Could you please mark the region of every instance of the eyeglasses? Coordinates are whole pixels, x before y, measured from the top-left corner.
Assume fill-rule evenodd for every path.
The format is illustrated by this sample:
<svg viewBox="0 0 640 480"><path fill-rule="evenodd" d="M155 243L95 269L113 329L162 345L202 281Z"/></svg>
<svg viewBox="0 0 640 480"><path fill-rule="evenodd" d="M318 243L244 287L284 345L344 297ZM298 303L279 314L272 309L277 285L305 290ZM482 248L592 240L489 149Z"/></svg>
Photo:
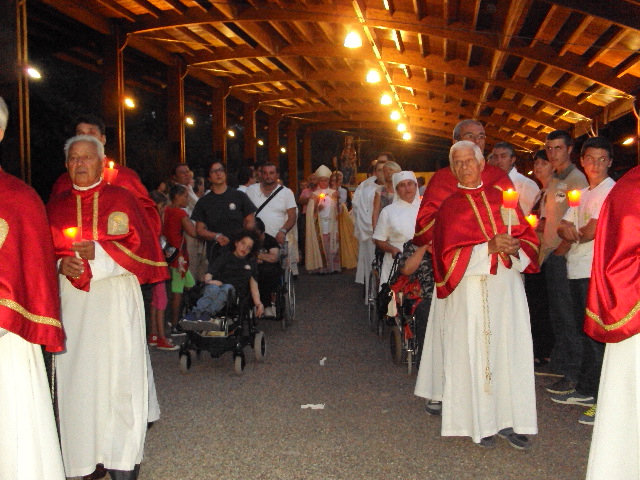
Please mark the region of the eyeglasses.
<svg viewBox="0 0 640 480"><path fill-rule="evenodd" d="M610 161L611 160L607 157L601 157L597 158L590 156L587 156L583 157L583 162L586 163L595 165L599 165L604 164Z"/></svg>
<svg viewBox="0 0 640 480"><path fill-rule="evenodd" d="M220 173L224 173L225 171L226 170L222 167L216 169L212 169L211 168L210 173L215 174Z"/></svg>
<svg viewBox="0 0 640 480"><path fill-rule="evenodd" d="M471 132L468 132L464 134L463 133L462 138L465 140L473 141L478 140L485 140L486 138L486 134L482 133L478 134L477 135Z"/></svg>

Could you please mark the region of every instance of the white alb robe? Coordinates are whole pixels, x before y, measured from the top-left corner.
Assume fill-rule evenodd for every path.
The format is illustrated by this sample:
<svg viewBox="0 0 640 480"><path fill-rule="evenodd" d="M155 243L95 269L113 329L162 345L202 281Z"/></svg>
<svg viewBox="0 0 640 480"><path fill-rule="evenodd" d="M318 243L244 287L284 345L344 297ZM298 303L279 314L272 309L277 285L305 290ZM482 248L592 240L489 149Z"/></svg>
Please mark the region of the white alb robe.
<svg viewBox="0 0 640 480"><path fill-rule="evenodd" d="M521 249L519 259L512 257L513 267L509 270L499 261L497 275L490 275L490 257L488 253L488 242L475 246L463 279L446 299L433 299L427 329L415 394L422 397L442 401L442 436L469 436L478 444L483 437L494 435L501 429L511 427L519 434L537 434L537 425L533 363L533 351L527 302L520 273L530 262ZM488 328L490 335L484 333Z"/></svg>
<svg viewBox="0 0 640 480"><path fill-rule="evenodd" d="M61 288L62 316L67 336L66 351L56 356L57 366L57 383L61 441L65 470L68 477L83 476L93 472L97 463L103 463L107 469L130 471L141 462L149 415L149 383L153 381L146 342L144 308L140 287L136 277L118 264L95 241L95 260L90 261L93 276L89 292L78 290L64 276L60 276Z"/></svg>
<svg viewBox="0 0 640 480"><path fill-rule="evenodd" d="M0 327L0 406L0 479L5 480L28 480L41 479L64 480L65 476L53 412L52 402L40 345L32 344L21 337Z"/></svg>
<svg viewBox="0 0 640 480"><path fill-rule="evenodd" d="M596 417L588 461L586 480L637 480L640 476L640 335L635 335L618 343L610 343L606 344L601 376Z"/></svg>

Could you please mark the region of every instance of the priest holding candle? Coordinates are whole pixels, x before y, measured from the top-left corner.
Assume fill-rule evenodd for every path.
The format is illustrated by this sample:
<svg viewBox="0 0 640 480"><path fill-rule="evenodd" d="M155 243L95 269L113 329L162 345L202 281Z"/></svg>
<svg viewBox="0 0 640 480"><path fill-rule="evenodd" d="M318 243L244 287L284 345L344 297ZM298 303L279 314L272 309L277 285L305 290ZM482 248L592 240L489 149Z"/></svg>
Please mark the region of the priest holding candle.
<svg viewBox="0 0 640 480"><path fill-rule="evenodd" d="M157 404L146 342L144 310L140 284L162 281L168 277L167 265L154 232L135 196L124 188L108 184L102 177L105 161L102 142L92 136L82 135L69 139L65 146L66 164L73 187L53 197L47 207L58 265L62 314L67 336L66 350L56 356L60 434L66 477L90 475L98 464L104 464L113 480L136 480L142 458L150 405Z"/></svg>
<svg viewBox="0 0 640 480"><path fill-rule="evenodd" d="M318 184L307 204L306 228L305 263L306 269L311 273L317 273L324 274L337 272L341 270L339 251L338 224L338 192L328 187L331 171L328 167L321 165L314 174L318 177Z"/></svg>
<svg viewBox="0 0 640 480"><path fill-rule="evenodd" d="M416 390L416 394L442 403L442 436L469 436L482 447L494 447L496 435L502 437L515 449L526 450L531 446L527 435L537 433L532 343L526 299L520 273L537 271L538 239L519 208L511 211L512 233L508 235L509 209L504 208L502 192L498 188L483 185L481 173L486 163L478 146L467 140L452 145L450 152L451 169L458 182L457 191L442 203L435 217L433 236L434 275L437 294L446 321L434 321L435 310L431 309ZM442 353L430 346L440 341L443 345ZM434 362L442 362L441 370L429 366ZM431 371L444 373L439 377Z"/></svg>

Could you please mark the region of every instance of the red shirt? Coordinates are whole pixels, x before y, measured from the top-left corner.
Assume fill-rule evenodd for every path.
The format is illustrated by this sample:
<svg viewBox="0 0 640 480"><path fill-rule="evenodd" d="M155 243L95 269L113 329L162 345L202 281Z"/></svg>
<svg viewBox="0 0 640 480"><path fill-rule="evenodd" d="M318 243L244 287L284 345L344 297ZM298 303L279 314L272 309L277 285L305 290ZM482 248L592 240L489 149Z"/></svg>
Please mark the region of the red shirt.
<svg viewBox="0 0 640 480"><path fill-rule="evenodd" d="M163 234L171 246L181 249L181 255L186 263L183 265L186 269L189 264L189 258L186 243L184 239L184 233L182 225L182 218L188 216L187 212L180 208L168 206L165 210L164 215ZM179 268L179 256L169 265L174 268Z"/></svg>

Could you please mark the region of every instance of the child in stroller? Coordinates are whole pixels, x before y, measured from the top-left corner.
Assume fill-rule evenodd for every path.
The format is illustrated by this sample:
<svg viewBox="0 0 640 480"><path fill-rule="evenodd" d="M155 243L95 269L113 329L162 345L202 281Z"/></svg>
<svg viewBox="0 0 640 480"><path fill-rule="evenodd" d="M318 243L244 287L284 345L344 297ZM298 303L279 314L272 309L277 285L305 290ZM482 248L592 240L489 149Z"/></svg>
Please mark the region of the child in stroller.
<svg viewBox="0 0 640 480"><path fill-rule="evenodd" d="M196 305L186 317L187 320L195 320L208 321L224 308L230 291L234 290L237 297L245 298L250 295L256 308L256 316L261 317L264 312L264 307L260 300L260 296L257 279L258 277L255 253L258 247L258 238L254 232L245 230L237 234L232 244L234 250L227 250L220 254L211 264L205 277L205 286L202 297L198 300Z"/></svg>

